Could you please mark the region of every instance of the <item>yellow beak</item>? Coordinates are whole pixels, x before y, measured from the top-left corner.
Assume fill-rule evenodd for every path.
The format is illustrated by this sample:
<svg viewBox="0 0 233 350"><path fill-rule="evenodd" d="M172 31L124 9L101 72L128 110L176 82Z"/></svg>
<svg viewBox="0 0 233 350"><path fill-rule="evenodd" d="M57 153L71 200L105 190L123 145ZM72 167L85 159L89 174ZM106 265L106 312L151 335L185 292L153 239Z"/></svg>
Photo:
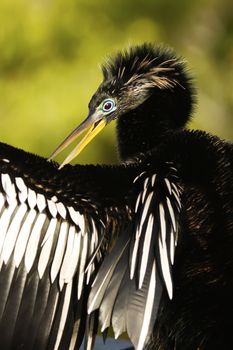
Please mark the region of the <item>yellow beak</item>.
<svg viewBox="0 0 233 350"><path fill-rule="evenodd" d="M65 165L72 161L86 146L106 125L107 123L105 119L101 116L101 112L98 112L98 111L93 114L89 116L73 131L68 135L65 139L55 150L50 156L48 159L50 161L69 145L71 143L82 133L88 128L90 128L86 135L84 137L72 151L63 162L60 166L59 169L60 169Z"/></svg>

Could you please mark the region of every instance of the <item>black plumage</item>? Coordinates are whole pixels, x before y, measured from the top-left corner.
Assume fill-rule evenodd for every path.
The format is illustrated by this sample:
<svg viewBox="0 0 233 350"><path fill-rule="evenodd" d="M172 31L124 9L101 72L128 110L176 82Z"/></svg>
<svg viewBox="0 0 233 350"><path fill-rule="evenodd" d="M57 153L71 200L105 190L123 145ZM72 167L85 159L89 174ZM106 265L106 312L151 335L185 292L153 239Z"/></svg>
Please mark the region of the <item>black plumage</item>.
<svg viewBox="0 0 233 350"><path fill-rule="evenodd" d="M65 161L59 171L58 165L4 144L0 145L0 346L4 349L78 349L84 336L87 350L92 348L98 325L105 336L110 325L117 337L126 330L136 349L231 349L233 345L231 311L233 307L233 250L233 168L232 145L216 137L201 131L190 131L186 127L191 115L195 98L195 90L183 62L170 50L145 44L134 47L109 59L103 67L103 81L90 101L88 118L56 149L51 158L61 151L85 129L90 126L89 132ZM117 119L117 138L120 164L111 166L89 165L65 165L80 152L101 129L113 119Z"/></svg>

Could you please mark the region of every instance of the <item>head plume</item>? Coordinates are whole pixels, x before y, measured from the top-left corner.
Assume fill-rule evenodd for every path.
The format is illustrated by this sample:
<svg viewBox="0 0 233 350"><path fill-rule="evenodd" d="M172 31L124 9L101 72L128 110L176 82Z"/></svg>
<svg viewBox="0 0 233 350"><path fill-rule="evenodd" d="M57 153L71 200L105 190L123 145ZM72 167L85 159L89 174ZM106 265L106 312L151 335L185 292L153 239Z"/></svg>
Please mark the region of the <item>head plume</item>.
<svg viewBox="0 0 233 350"><path fill-rule="evenodd" d="M118 88L125 89L138 87L148 89L156 88L165 89L171 89L178 85L179 85L185 89L190 79L186 74L184 60L176 56L173 50L167 48L154 46L153 44L146 43L142 45L130 47L129 49L119 53L114 56L109 58L102 67L104 81L111 81L112 85Z"/></svg>

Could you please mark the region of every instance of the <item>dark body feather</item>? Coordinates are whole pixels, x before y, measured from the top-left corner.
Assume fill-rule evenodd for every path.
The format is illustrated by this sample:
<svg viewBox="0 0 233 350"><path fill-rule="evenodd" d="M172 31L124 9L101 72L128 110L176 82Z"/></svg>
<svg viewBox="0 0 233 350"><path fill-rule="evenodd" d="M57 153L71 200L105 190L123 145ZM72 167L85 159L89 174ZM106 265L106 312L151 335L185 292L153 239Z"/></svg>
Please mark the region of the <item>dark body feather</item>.
<svg viewBox="0 0 233 350"><path fill-rule="evenodd" d="M233 160L232 145L222 141L217 138L201 132L186 132L173 139L172 147L167 147L168 157L172 154L172 159L178 168L178 172L184 188L182 199L183 208L181 220L180 239L176 252L176 258L173 272L174 298L171 302L164 298L154 329L154 334L147 349L231 349L233 345L231 310L233 309L232 293L233 287L233 263L232 258L233 236L233 186L232 182L233 166Z"/></svg>
<svg viewBox="0 0 233 350"><path fill-rule="evenodd" d="M233 148L231 144L204 132L187 130L185 126L190 117L195 96L191 81L182 63L169 51L155 48L151 45L146 44L119 55L103 67L104 80L89 104L90 114L98 126L101 101L107 98L116 108L113 113L106 114L106 124L116 117L120 164L112 166L88 165L66 166L59 171L57 163L48 163L44 159L0 143L0 256L0 347L5 350L34 349L78 349L84 337L86 349L93 349L98 323L105 336L110 325L117 337L126 330L136 349L179 350L194 350L233 349L233 344L231 312L233 308ZM33 214L35 218L27 240L19 250L23 228Z"/></svg>

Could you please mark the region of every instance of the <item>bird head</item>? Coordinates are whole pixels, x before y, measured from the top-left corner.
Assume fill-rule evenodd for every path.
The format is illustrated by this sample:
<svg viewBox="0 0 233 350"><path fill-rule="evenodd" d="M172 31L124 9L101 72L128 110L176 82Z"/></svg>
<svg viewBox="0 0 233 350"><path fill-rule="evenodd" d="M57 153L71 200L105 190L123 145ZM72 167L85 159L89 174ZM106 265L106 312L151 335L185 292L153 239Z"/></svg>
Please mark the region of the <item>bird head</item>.
<svg viewBox="0 0 233 350"><path fill-rule="evenodd" d="M133 134L135 138L131 143L148 143L143 141L146 138L156 140L156 135L168 130L183 127L189 118L193 102L193 90L191 81L185 69L184 63L181 59L177 58L172 50L153 46L152 44L144 44L144 45L132 47L109 58L102 67L103 76L103 80L95 93L91 99L89 105L89 112L87 117L57 148L52 154L49 159L53 158L65 148L85 130L89 128L89 130L85 136L68 156L61 166L65 165L78 155L89 142L110 122L116 118L118 122L118 137L120 152L123 158L127 158L127 154L124 156L124 148L120 143L127 144L126 139L131 140L130 136L126 131L127 128ZM129 151L130 145L127 145L130 156L134 151ZM155 129L155 133L151 135L151 128ZM146 148L152 147L151 140ZM144 139L136 134L144 134Z"/></svg>

